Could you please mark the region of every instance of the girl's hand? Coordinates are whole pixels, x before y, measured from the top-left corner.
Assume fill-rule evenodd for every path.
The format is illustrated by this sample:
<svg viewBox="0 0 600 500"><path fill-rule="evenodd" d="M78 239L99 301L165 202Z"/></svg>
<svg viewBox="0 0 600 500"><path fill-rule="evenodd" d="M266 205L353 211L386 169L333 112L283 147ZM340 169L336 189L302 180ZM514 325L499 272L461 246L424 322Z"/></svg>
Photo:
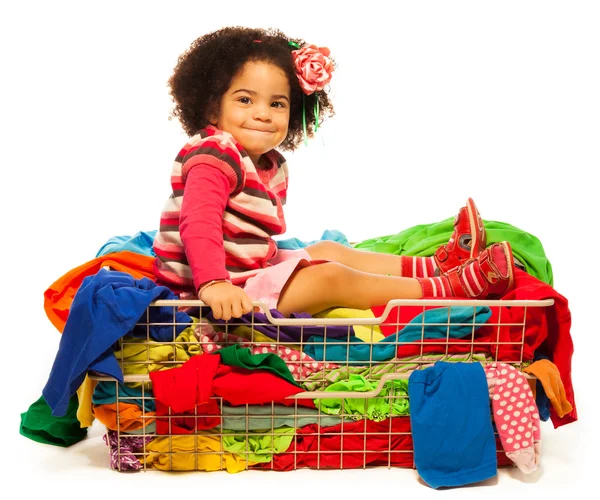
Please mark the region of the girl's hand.
<svg viewBox="0 0 600 500"><path fill-rule="evenodd" d="M228 320L241 317L243 314L251 312L253 308L251 301L243 289L228 282L220 282L207 287L202 292L199 298L211 308L214 318L219 319Z"/></svg>

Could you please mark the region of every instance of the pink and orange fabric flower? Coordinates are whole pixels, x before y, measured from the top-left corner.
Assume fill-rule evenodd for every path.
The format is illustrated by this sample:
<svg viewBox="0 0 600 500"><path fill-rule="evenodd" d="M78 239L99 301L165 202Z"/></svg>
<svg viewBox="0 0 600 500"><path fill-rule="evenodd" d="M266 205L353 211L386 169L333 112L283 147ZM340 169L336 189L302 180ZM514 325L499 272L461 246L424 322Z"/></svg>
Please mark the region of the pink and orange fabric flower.
<svg viewBox="0 0 600 500"><path fill-rule="evenodd" d="M333 61L329 57L331 51L325 47L320 47L310 44L292 52L293 62L296 70L300 85L306 95L310 95L316 91L321 91L331 80L334 67Z"/></svg>

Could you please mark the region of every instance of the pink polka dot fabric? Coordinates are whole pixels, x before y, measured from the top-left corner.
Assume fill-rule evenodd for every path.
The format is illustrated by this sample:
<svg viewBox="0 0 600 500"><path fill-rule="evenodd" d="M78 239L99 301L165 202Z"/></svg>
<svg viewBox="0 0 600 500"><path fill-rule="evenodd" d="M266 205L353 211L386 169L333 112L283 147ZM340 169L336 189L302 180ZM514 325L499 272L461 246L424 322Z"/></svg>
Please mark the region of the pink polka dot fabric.
<svg viewBox="0 0 600 500"><path fill-rule="evenodd" d="M316 372L338 368L338 365L331 363L321 363L304 353L281 344L261 343L254 343L242 337L215 331L211 328L207 328L207 324L201 327L196 329L196 335L201 343L203 351L207 353L212 353L233 343L237 343L244 347L250 348L253 354L260 354L273 353L284 360L294 379L299 381Z"/></svg>
<svg viewBox="0 0 600 500"><path fill-rule="evenodd" d="M536 470L539 459L540 441L540 422L538 410L531 390L524 375L511 365L495 362L484 367L490 390L494 419L504 450L509 458L525 473L530 473Z"/></svg>

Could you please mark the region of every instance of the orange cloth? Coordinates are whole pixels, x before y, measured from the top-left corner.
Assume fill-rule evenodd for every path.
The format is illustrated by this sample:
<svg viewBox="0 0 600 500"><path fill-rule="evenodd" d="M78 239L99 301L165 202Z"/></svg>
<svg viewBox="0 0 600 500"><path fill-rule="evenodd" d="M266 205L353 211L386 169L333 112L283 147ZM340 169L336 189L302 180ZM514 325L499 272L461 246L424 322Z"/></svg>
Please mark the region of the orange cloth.
<svg viewBox="0 0 600 500"><path fill-rule="evenodd" d="M535 400L536 396L537 380L538 379L533 378L531 379L527 379L528 384L532 392L533 397Z"/></svg>
<svg viewBox="0 0 600 500"><path fill-rule="evenodd" d="M152 270L153 263L155 258L127 251L108 254L90 261L73 269L54 282L44 293L44 308L48 318L57 329L62 333L75 295L85 277L95 275L102 267L107 266L112 270L128 273L138 280L144 277L155 280Z"/></svg>
<svg viewBox="0 0 600 500"><path fill-rule="evenodd" d="M522 370L525 373L531 374L537 377L540 381L545 392L557 414L561 418L572 411L572 407L566 397L565 389L558 370L555 364L546 359L540 359Z"/></svg>
<svg viewBox="0 0 600 500"><path fill-rule="evenodd" d="M119 402L119 427L121 432L127 432L134 431L146 426L155 421L156 412L142 412L141 408L135 404ZM109 429L113 430L117 430L117 402L111 404L93 405L93 413L96 418Z"/></svg>

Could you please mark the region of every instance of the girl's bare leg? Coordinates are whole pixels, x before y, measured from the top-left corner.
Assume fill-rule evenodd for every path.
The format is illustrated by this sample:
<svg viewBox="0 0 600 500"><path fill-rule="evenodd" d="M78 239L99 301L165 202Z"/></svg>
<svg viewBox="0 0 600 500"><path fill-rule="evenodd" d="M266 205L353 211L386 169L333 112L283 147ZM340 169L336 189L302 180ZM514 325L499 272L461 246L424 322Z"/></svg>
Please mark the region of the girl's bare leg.
<svg viewBox="0 0 600 500"><path fill-rule="evenodd" d="M302 268L294 273L282 291L277 308L281 313L287 316L294 312L304 312L313 314L332 307L346 307L360 309L367 309L373 306L382 305L393 299L415 299L422 298L422 287L416 279L391 276L386 276L360 271L338 262L329 262Z"/></svg>
<svg viewBox="0 0 600 500"><path fill-rule="evenodd" d="M401 276L401 256L366 251L354 249L332 241L322 241L305 248L314 260L323 259L341 263L350 268L368 273L395 276Z"/></svg>

